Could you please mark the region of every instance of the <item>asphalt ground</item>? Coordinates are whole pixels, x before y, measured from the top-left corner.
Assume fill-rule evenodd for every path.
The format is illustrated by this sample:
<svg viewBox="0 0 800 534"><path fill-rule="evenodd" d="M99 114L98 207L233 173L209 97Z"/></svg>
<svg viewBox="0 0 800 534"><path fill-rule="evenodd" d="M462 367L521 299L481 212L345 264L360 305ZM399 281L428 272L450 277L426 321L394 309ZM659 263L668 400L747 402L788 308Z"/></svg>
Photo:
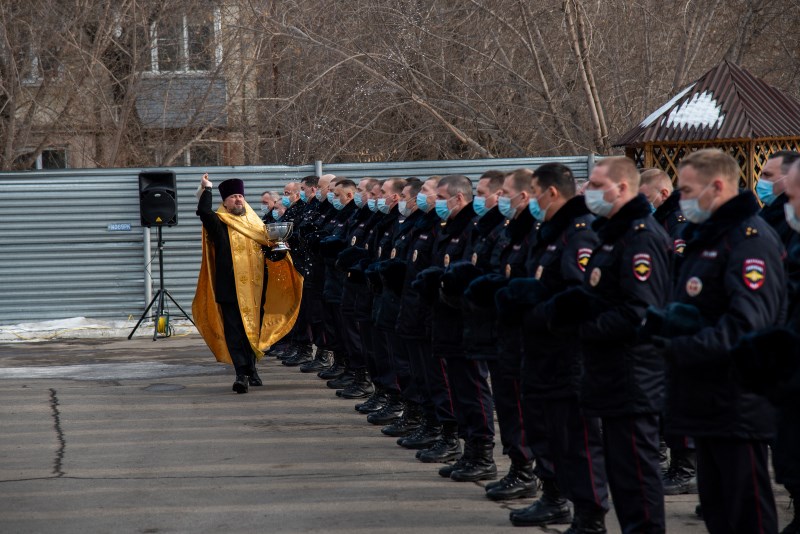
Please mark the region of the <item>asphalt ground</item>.
<svg viewBox="0 0 800 534"><path fill-rule="evenodd" d="M231 392L232 368L216 363L198 334L159 337L155 342L149 334L133 338L53 340L35 343L0 343L0 533L35 533L312 532L353 533L432 532L485 533L519 531L508 522L508 510L529 505L533 499L494 503L484 497L483 483L458 483L437 476L438 464L422 464L353 409L355 402L340 399L318 378L281 365L271 358L259 365L264 385L243 396ZM696 495L667 497L668 532L706 532L703 523L694 516ZM782 526L789 522L788 496L782 487L775 487ZM496 450L497 469L504 474L510 463ZM530 527L531 532L563 532L567 525L544 528ZM612 511L607 517L608 532L620 532Z"/></svg>

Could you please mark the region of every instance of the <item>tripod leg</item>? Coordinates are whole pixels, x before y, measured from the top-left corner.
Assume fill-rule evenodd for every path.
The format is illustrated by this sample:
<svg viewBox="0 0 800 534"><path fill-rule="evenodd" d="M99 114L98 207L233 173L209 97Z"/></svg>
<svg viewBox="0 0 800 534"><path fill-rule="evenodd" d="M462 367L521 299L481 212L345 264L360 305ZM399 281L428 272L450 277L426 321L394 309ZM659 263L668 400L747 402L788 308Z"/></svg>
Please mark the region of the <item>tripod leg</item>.
<svg viewBox="0 0 800 534"><path fill-rule="evenodd" d="M192 319L184 310L175 300L171 295L168 290L164 290L167 296L178 308L189 321L195 326L196 326Z"/></svg>
<svg viewBox="0 0 800 534"><path fill-rule="evenodd" d="M160 289L154 296L144 311L138 322L128 336L128 340L130 340L135 332L138 328L146 316L148 312L153 305L160 294Z"/></svg>
<svg viewBox="0 0 800 534"><path fill-rule="evenodd" d="M158 292L159 296L159 303L156 311L154 328L153 341L157 339L159 323L161 316L162 318L164 307L164 295L167 291L159 288ZM167 331L167 338L169 334Z"/></svg>

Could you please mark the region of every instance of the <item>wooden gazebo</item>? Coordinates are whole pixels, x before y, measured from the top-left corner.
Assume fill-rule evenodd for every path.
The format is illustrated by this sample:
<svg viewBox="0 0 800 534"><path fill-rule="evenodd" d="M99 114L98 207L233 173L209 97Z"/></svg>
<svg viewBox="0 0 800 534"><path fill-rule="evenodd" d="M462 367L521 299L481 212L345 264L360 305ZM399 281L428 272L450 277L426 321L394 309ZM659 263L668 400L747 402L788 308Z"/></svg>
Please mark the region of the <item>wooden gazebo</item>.
<svg viewBox="0 0 800 534"><path fill-rule="evenodd" d="M800 102L752 75L732 62L724 61L684 89L619 139L614 146L625 146L626 155L642 167L654 167L662 169L675 179L679 160L688 153L704 148L715 147L726 151L739 161L741 170L740 186L752 188L770 154L779 150L800 150Z"/></svg>

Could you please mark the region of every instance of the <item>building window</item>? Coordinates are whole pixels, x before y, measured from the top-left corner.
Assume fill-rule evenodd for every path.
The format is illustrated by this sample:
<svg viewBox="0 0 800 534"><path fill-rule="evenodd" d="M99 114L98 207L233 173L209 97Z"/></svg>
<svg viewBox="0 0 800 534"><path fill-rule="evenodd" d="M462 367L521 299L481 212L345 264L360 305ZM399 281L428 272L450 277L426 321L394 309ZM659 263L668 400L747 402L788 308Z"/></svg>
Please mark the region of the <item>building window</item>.
<svg viewBox="0 0 800 534"><path fill-rule="evenodd" d="M28 170L57 169L67 169L67 154L65 148L50 148L42 151L27 167ZM23 168L24 163L31 157L31 151L18 156L15 160L14 168Z"/></svg>
<svg viewBox="0 0 800 534"><path fill-rule="evenodd" d="M221 60L221 49L218 44L221 27L221 16L219 8L207 7L188 13L167 17L152 24L150 29L152 46L151 53L151 60L148 70L159 73L194 72L206 72L213 69Z"/></svg>

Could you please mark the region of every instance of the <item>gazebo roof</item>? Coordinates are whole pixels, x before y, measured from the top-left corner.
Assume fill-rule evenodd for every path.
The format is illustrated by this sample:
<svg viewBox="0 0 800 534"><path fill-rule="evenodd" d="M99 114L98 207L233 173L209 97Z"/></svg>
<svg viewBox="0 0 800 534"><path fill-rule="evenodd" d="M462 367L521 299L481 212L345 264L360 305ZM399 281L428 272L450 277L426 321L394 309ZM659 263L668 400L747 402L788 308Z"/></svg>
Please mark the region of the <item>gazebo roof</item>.
<svg viewBox="0 0 800 534"><path fill-rule="evenodd" d="M632 146L655 142L672 142L676 143L719 140L800 137L800 103L774 87L757 78L738 66L725 60L688 86L619 139L614 146Z"/></svg>

